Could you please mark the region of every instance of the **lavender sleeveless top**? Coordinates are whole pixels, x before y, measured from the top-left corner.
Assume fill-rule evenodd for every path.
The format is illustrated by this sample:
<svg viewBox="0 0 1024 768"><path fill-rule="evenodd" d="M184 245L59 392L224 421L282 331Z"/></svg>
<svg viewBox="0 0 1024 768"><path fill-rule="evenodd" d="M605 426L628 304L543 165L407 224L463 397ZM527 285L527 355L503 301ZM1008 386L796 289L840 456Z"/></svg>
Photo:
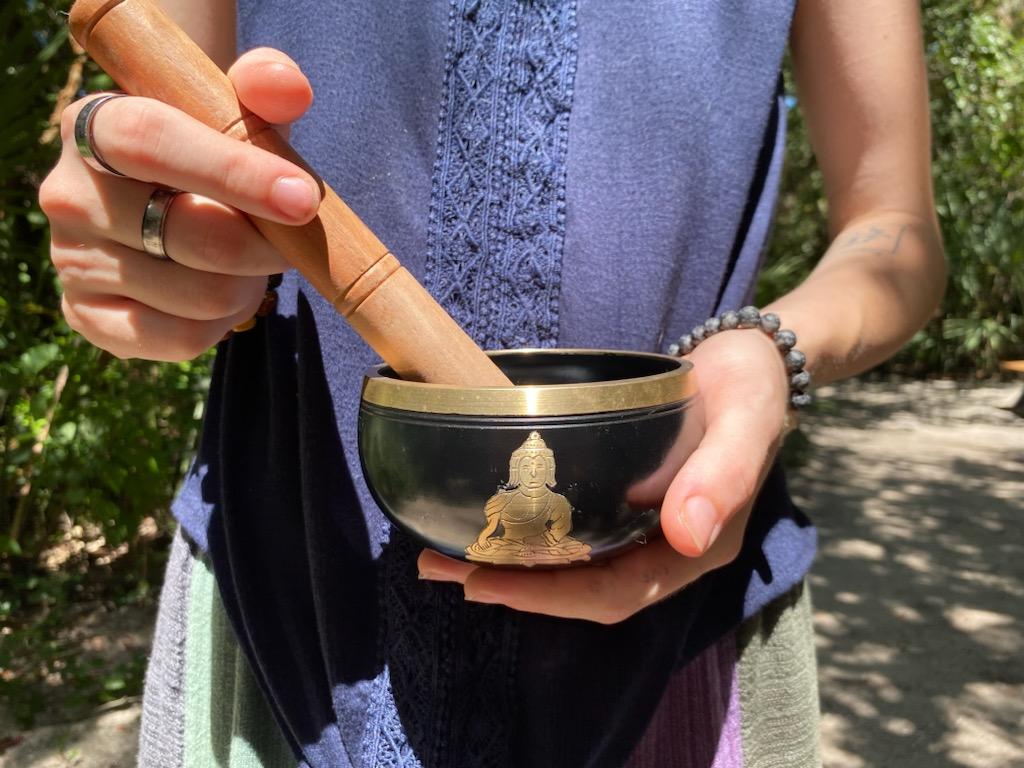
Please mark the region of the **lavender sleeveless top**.
<svg viewBox="0 0 1024 768"><path fill-rule="evenodd" d="M554 346L662 350L683 331L713 313L749 302L770 225L781 161L784 121L778 74L795 0L346 0L239 0L239 47L274 46L291 54L311 78L317 99L291 134L296 147L483 347ZM218 350L199 453L173 509L187 534L210 557L230 619L286 738L303 766L611 766L623 763L642 734L673 671L803 577L815 550L815 531L790 500L778 469L766 481L737 561L619 625L601 626L464 603L460 588L417 580L415 546L389 526L364 487L355 444L360 374L376 357L300 276L286 274L277 312Z"/></svg>

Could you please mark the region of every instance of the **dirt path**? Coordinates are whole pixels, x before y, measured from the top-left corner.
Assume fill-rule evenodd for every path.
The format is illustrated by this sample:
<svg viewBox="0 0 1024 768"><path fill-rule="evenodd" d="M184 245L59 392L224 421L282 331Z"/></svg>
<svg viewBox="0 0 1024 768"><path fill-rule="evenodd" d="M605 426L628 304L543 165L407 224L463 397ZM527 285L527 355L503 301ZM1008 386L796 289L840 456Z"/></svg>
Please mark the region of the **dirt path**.
<svg viewBox="0 0 1024 768"><path fill-rule="evenodd" d="M834 390L804 427L813 444L812 457L793 480L794 489L820 529L821 551L812 576L818 639L826 764L832 768L900 766L904 768L1007 768L1024 765L1024 439L1024 421L994 407L1012 401L1016 386L959 389L943 381L900 385L850 384Z"/></svg>
<svg viewBox="0 0 1024 768"><path fill-rule="evenodd" d="M0 766L13 768L130 768L136 765L135 756L141 710L141 705L134 702L126 706L109 711L88 719L70 724L41 727L19 735L22 740L0 757Z"/></svg>
<svg viewBox="0 0 1024 768"><path fill-rule="evenodd" d="M1024 421L996 408L1011 401L1018 389L1010 384L962 389L945 382L849 385L823 391L816 412L805 420L804 432L810 440L802 467L792 476L792 490L820 528L821 550L812 577L819 651L825 763L830 768L1007 768L1024 767L1024 509ZM128 768L133 765L140 707L135 703L70 726L53 726L18 735L22 742L0 753L0 768Z"/></svg>

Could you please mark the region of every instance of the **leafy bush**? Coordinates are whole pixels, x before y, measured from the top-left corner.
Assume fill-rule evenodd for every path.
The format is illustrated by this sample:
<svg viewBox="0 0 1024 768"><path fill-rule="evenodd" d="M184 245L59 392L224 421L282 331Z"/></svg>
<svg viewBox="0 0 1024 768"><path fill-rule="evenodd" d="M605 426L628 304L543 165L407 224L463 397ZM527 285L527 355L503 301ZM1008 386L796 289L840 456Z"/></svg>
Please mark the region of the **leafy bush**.
<svg viewBox="0 0 1024 768"><path fill-rule="evenodd" d="M40 710L69 714L116 697L139 692L143 657L106 661L83 652L65 629L87 610L91 617L146 598L151 578L159 579L163 554L149 555L154 541L167 542L150 520L146 536L138 537L139 523L149 516L165 521L167 504L181 476L194 438L207 374L207 360L180 365L123 362L97 350L69 330L60 313L59 288L48 255L48 225L36 202L38 184L60 151L55 121L64 106L83 92L109 87L111 82L71 48L61 8L33 0L20 0L0 6L0 71L4 80L0 89L0 315L0 698L8 714L27 725ZM61 698L51 702L54 681L60 681Z"/></svg>
<svg viewBox="0 0 1024 768"><path fill-rule="evenodd" d="M1024 356L1024 34L1024 3L1019 0L933 0L923 3L933 126L935 192L951 277L941 312L893 362L897 368L917 374L992 374L1001 359ZM785 291L805 277L828 244L821 178L809 149L799 109L790 110L787 163L775 235L759 291L764 300Z"/></svg>
<svg viewBox="0 0 1024 768"><path fill-rule="evenodd" d="M4 41L0 61L6 80L0 94L0 187L4 192L0 215L0 507L0 552L31 562L53 540L62 518L98 526L109 547L131 539L142 518L164 511L182 472L196 429L196 419L206 379L206 361L174 365L119 361L93 347L68 329L59 310L59 288L48 255L48 225L36 202L38 183L56 159L60 143L53 123L63 106L82 92L110 86L106 76L87 65L68 43L65 18L51 6L33 2L6 3L0 13Z"/></svg>

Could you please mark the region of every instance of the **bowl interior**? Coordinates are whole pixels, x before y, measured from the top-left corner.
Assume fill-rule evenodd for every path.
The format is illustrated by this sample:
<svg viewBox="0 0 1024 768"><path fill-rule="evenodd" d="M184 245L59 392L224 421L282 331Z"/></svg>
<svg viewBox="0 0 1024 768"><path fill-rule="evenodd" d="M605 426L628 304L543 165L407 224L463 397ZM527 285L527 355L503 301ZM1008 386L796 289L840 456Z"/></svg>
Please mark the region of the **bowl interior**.
<svg viewBox="0 0 1024 768"><path fill-rule="evenodd" d="M513 350L490 353L491 358L516 386L583 384L622 381L668 373L679 369L679 361L660 355L637 353L621 353L593 350ZM380 375L396 380L400 380L397 374L388 366L379 369Z"/></svg>

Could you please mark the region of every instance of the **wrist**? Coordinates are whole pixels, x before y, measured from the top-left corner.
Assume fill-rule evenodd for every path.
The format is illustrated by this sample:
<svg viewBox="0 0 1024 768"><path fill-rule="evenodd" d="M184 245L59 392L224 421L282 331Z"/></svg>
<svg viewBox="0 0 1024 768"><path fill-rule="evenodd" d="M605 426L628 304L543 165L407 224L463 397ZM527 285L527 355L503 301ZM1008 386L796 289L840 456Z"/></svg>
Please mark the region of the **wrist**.
<svg viewBox="0 0 1024 768"><path fill-rule="evenodd" d="M809 373L805 370L806 356L796 348L797 338L792 331L782 328L780 318L773 313L762 313L754 307L749 306L737 311L727 311L694 327L691 332L680 337L679 342L669 347L669 354L685 356L695 355L699 348L704 348L707 355L708 346L722 350L725 346L720 340L727 337L739 338L735 331L749 331L742 335L747 341L743 345L731 344L727 346L736 352L742 347L749 351L738 353L746 359L756 347L767 352L768 366L775 369L779 375L772 377L773 381L784 381L788 394L788 406L798 410L810 404L811 398L808 392L811 382ZM719 340L706 346L713 339Z"/></svg>

